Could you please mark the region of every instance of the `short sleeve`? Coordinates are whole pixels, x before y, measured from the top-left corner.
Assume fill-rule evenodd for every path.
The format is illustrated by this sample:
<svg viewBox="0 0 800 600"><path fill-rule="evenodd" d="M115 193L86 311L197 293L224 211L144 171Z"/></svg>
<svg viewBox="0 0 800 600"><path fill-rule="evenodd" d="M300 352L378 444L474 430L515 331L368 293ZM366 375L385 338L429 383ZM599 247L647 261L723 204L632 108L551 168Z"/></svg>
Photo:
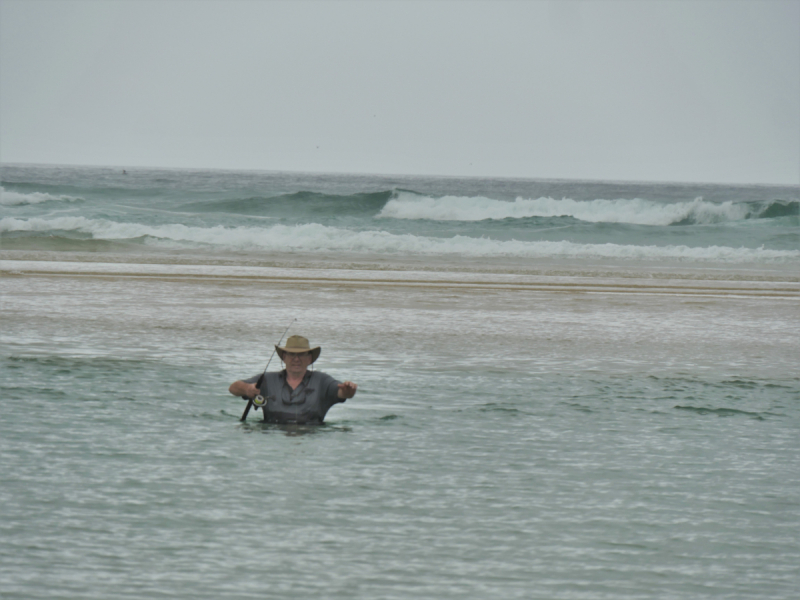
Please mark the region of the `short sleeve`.
<svg viewBox="0 0 800 600"><path fill-rule="evenodd" d="M332 377L324 373L317 372L321 378L320 385L320 389L324 391L322 398L327 406L329 407L337 403L345 402L345 399L338 398L338 387L340 382Z"/></svg>

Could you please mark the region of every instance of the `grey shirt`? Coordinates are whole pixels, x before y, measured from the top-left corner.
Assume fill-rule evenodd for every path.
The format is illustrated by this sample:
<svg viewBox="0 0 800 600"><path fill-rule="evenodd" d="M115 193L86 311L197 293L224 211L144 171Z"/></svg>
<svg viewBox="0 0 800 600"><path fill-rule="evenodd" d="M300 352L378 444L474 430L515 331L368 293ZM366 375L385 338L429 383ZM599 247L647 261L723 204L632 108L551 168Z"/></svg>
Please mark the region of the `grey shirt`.
<svg viewBox="0 0 800 600"><path fill-rule="evenodd" d="M338 386L340 382L325 373L317 371L307 371L301 383L293 391L286 381L286 371L267 373L260 389L266 403L263 409L265 422L284 423L318 424L323 422L326 414L333 405L345 401L338 397ZM259 380L260 374L243 381L254 384Z"/></svg>

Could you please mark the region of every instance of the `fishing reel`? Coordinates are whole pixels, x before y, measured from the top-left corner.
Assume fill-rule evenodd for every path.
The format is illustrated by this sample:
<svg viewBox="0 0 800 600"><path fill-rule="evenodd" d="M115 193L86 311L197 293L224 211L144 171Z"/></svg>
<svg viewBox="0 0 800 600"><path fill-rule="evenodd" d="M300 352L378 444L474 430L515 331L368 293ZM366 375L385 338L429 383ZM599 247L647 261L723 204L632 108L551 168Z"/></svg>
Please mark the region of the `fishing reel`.
<svg viewBox="0 0 800 600"><path fill-rule="evenodd" d="M255 407L259 408L265 405L266 404L266 400L263 396L259 394L252 399L252 402Z"/></svg>

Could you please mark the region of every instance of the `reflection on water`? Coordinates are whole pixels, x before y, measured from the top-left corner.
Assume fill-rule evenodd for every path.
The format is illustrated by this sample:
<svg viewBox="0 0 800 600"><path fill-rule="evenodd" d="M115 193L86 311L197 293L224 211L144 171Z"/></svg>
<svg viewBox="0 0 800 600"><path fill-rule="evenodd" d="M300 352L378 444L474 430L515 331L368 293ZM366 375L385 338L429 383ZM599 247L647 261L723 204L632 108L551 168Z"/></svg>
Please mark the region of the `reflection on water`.
<svg viewBox="0 0 800 600"><path fill-rule="evenodd" d="M271 423L260 420L255 420L251 419L240 424L239 427L244 433L282 433L290 437L295 437L328 433L352 433L352 428L348 426L332 425L328 423L316 424L285 424Z"/></svg>

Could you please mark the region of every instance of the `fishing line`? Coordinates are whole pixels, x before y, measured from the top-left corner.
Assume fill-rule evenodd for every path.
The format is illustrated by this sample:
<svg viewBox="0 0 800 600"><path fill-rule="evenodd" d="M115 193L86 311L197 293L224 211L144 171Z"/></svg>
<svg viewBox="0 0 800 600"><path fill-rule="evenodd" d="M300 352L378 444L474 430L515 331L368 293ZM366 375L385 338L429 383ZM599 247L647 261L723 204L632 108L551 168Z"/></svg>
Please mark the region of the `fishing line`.
<svg viewBox="0 0 800 600"><path fill-rule="evenodd" d="M281 336L278 343L276 344L263 372L255 384L260 393L254 398L250 398L242 397L247 399L248 403L244 411L240 421L245 421L252 406L256 406L256 409L263 407L266 401L260 392L269 365L277 350L277 346L279 346L282 340L292 325L297 320L295 317L289 324Z"/></svg>

